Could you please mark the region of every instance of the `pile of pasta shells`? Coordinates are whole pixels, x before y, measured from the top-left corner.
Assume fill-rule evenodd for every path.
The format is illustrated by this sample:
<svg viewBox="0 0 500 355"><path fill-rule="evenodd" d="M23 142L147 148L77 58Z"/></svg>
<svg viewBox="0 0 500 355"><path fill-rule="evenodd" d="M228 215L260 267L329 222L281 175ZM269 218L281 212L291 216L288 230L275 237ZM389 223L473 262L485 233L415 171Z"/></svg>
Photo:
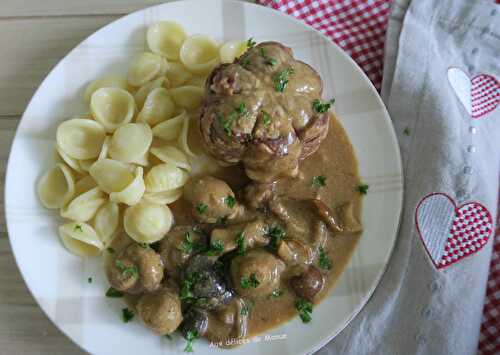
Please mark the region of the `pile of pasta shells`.
<svg viewBox="0 0 500 355"><path fill-rule="evenodd" d="M123 230L138 243L153 243L163 238L173 225L173 215L168 205L182 197L183 187L191 176L214 168L213 163L203 152L193 125L202 101L206 76L220 63L229 63L247 50L245 41L231 41L220 45L208 36L200 35L188 36L182 26L174 22L165 21L152 24L147 30L147 43L150 51L142 53L132 60L126 77L111 76L96 79L87 86L84 95L90 113L64 121L57 129L55 150L57 163L40 178L37 188L39 199L46 208L58 209L65 222L59 228L60 239L69 251L80 256L96 256L109 246L115 236Z"/></svg>

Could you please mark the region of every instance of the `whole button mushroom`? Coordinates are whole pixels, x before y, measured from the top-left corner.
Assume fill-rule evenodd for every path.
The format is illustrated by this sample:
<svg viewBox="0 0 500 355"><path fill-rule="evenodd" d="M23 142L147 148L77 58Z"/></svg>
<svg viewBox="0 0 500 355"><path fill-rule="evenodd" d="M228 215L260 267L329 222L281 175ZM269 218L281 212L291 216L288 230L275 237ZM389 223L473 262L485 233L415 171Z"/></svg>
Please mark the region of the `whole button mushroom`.
<svg viewBox="0 0 500 355"><path fill-rule="evenodd" d="M309 266L306 271L301 274L290 279L290 284L295 293L300 297L304 298L309 301L313 301L316 294L323 288L324 282L324 278L321 272L317 268L313 266Z"/></svg>
<svg viewBox="0 0 500 355"><path fill-rule="evenodd" d="M169 334L175 331L182 322L182 316L180 299L176 293L166 288L162 288L152 293L143 294L140 298L136 306L139 317L148 328L160 335Z"/></svg>

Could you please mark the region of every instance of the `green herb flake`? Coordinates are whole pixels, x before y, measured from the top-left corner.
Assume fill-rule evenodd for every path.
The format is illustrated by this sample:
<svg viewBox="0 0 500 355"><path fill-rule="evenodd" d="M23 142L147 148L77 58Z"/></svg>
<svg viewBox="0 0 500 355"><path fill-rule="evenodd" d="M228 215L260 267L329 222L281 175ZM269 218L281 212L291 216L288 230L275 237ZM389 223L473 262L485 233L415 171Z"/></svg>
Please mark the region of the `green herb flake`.
<svg viewBox="0 0 500 355"><path fill-rule="evenodd" d="M244 232L239 232L241 233L238 233L235 240L238 248L238 251L237 251L239 255L245 255L246 253L246 249L245 236Z"/></svg>
<svg viewBox="0 0 500 355"><path fill-rule="evenodd" d="M204 249L204 245L200 242L198 241L193 239L190 232L186 232L185 235L185 239L181 244L181 251L185 254L191 254L194 252L198 252Z"/></svg>
<svg viewBox="0 0 500 355"><path fill-rule="evenodd" d="M236 200L234 196L228 195L224 200L226 205L230 208L234 208L236 204Z"/></svg>
<svg viewBox="0 0 500 355"><path fill-rule="evenodd" d="M149 245L147 243L141 242L142 243L138 243L140 247L144 248L148 248Z"/></svg>
<svg viewBox="0 0 500 355"><path fill-rule="evenodd" d="M124 293L115 289L112 287L111 287L106 291L105 296L109 298L120 298L124 296Z"/></svg>
<svg viewBox="0 0 500 355"><path fill-rule="evenodd" d="M134 317L134 312L127 308L123 308L125 309L122 309L122 318L124 323L127 323L131 321Z"/></svg>
<svg viewBox="0 0 500 355"><path fill-rule="evenodd" d="M267 112L263 111L262 112L263 124L266 128L267 127L271 124L272 119L270 115Z"/></svg>
<svg viewBox="0 0 500 355"><path fill-rule="evenodd" d="M294 74L294 69L291 67L289 67L276 74L274 77L275 91L283 93L289 81L289 79L290 75Z"/></svg>
<svg viewBox="0 0 500 355"><path fill-rule="evenodd" d="M216 256L222 254L224 250L224 242L221 240L215 240L210 243L210 247L205 253L205 255L210 256Z"/></svg>
<svg viewBox="0 0 500 355"><path fill-rule="evenodd" d="M235 111L240 115L247 115L248 113L248 109L247 111L246 104L243 102L242 101L235 109Z"/></svg>
<svg viewBox="0 0 500 355"><path fill-rule="evenodd" d="M74 231L83 232L83 230L82 226L78 224L79 225L75 225L74 230Z"/></svg>
<svg viewBox="0 0 500 355"><path fill-rule="evenodd" d="M247 48L253 48L256 44L256 43L252 37L250 37L247 41Z"/></svg>
<svg viewBox="0 0 500 355"><path fill-rule="evenodd" d="M309 323L312 319L311 314L313 310L313 304L309 302L302 298L298 300L297 300L295 304L295 306L298 312L301 319L304 323Z"/></svg>
<svg viewBox="0 0 500 355"><path fill-rule="evenodd" d="M332 262L330 258L328 256L323 247L320 247L319 250L319 265L322 269L329 270L330 270L332 266Z"/></svg>
<svg viewBox="0 0 500 355"><path fill-rule="evenodd" d="M192 272L187 275L181 283L180 292L179 296L181 300L187 300L195 298L192 292L192 289L195 283L197 283L200 279L200 274L197 272Z"/></svg>
<svg viewBox="0 0 500 355"><path fill-rule="evenodd" d="M274 226L269 229L267 235L270 239L270 247L276 250L281 240L285 237L286 233L280 226Z"/></svg>
<svg viewBox="0 0 500 355"><path fill-rule="evenodd" d="M408 136L410 135L410 128L408 127L406 127L403 131L404 134Z"/></svg>
<svg viewBox="0 0 500 355"><path fill-rule="evenodd" d="M170 341L174 340L173 339L173 337L169 334L165 334L165 337Z"/></svg>
<svg viewBox="0 0 500 355"><path fill-rule="evenodd" d="M267 52L265 48L261 47L260 50L260 54L263 59L264 59L264 63L267 65L274 66L277 64L277 60L268 56Z"/></svg>
<svg viewBox="0 0 500 355"><path fill-rule="evenodd" d="M195 208L198 214L203 214L207 211L208 207L206 204L200 203L195 207Z"/></svg>
<svg viewBox="0 0 500 355"><path fill-rule="evenodd" d="M251 308L249 305L245 304L244 305L241 310L240 313L241 316L248 316L250 314Z"/></svg>
<svg viewBox="0 0 500 355"><path fill-rule="evenodd" d="M365 184L361 184L357 186L356 190L360 193L364 195L366 195L368 191L369 187L369 185Z"/></svg>
<svg viewBox="0 0 500 355"><path fill-rule="evenodd" d="M115 252L115 250L113 248L109 247L106 249L109 254L114 254Z"/></svg>
<svg viewBox="0 0 500 355"><path fill-rule="evenodd" d="M251 287L253 288L257 288L259 286L260 282L257 278L255 273L252 273L249 277L247 276L243 276L240 280L240 285L243 289L247 289Z"/></svg>
<svg viewBox="0 0 500 355"><path fill-rule="evenodd" d="M317 175L319 176L314 176L312 180L312 185L313 187L318 188L326 186L326 177L322 175Z"/></svg>
<svg viewBox="0 0 500 355"><path fill-rule="evenodd" d="M122 273L122 275L126 277L128 275L132 276L133 277L138 277L139 273L138 267L136 265L132 265L127 267L125 265L121 260L117 259L115 261L115 265Z"/></svg>
<svg viewBox="0 0 500 355"><path fill-rule="evenodd" d="M92 277L88 277L88 281L87 279L88 283L92 283L93 281Z"/></svg>
<svg viewBox="0 0 500 355"><path fill-rule="evenodd" d="M225 217L221 217L217 218L216 223L216 224L224 226L227 222L228 216L223 216Z"/></svg>
<svg viewBox="0 0 500 355"><path fill-rule="evenodd" d="M194 341L198 336L198 332L195 330L188 330L185 336L187 342L185 348L184 347L184 352L193 352L193 345Z"/></svg>
<svg viewBox="0 0 500 355"><path fill-rule="evenodd" d="M281 297L284 293L284 291L280 289L276 289L274 290L273 290L271 294L271 298L277 298Z"/></svg>
<svg viewBox="0 0 500 355"><path fill-rule="evenodd" d="M333 99L327 102L322 103L319 99L315 99L312 104L312 107L315 112L320 113L325 113L330 110L331 106L335 103L335 99Z"/></svg>
<svg viewBox="0 0 500 355"><path fill-rule="evenodd" d="M243 67L248 70L250 65L250 58L248 57L246 57L242 59L241 62L242 67Z"/></svg>

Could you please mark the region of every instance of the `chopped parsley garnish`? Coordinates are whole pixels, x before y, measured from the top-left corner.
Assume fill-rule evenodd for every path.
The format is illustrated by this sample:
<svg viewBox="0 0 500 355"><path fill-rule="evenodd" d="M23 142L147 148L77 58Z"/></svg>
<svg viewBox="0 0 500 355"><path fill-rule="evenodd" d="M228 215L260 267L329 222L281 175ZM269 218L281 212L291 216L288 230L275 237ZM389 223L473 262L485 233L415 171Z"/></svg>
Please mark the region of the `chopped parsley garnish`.
<svg viewBox="0 0 500 355"><path fill-rule="evenodd" d="M126 277L128 275L132 276L133 277L138 277L139 273L138 267L136 265L132 265L127 267L125 265L121 260L117 259L115 261L115 265L122 273L122 275Z"/></svg>
<svg viewBox="0 0 500 355"><path fill-rule="evenodd" d="M185 279L181 282L180 294L179 295L180 299L183 300L193 299L194 297L193 292L192 294L192 289L195 283L197 283L200 279L200 274L197 272L192 272L187 275Z"/></svg>
<svg viewBox="0 0 500 355"><path fill-rule="evenodd" d="M197 252L202 250L203 248L203 244L199 242L194 240L189 232L185 232L185 240L182 242L181 247L181 251L185 254L192 254L193 252Z"/></svg>
<svg viewBox="0 0 500 355"><path fill-rule="evenodd" d="M257 278L255 273L253 273L249 276L251 277L245 276L243 276L240 280L240 285L243 289L247 289L251 287L253 288L257 288L259 286L260 282Z"/></svg>
<svg viewBox="0 0 500 355"><path fill-rule="evenodd" d="M134 318L134 312L127 308L123 308L125 309L122 309L122 318L124 323L128 323L130 321Z"/></svg>
<svg viewBox="0 0 500 355"><path fill-rule="evenodd" d="M278 92L283 92L285 89L289 81L289 76L293 74L294 74L294 69L291 67L289 67L276 74L274 78L275 90Z"/></svg>
<svg viewBox="0 0 500 355"><path fill-rule="evenodd" d="M185 336L185 338L187 341L186 345L184 349L184 352L193 352L193 345L194 341L198 336L198 332L195 330L188 330Z"/></svg>
<svg viewBox="0 0 500 355"><path fill-rule="evenodd" d="M248 114L248 109L247 111L246 104L243 102L239 104L235 109L236 112L241 115L245 115Z"/></svg>
<svg viewBox="0 0 500 355"><path fill-rule="evenodd" d="M322 103L319 99L315 99L313 102L312 106L314 111L318 113L324 113L328 111L335 102L335 99L333 99L327 102Z"/></svg>
<svg viewBox="0 0 500 355"><path fill-rule="evenodd" d="M245 235L244 232L239 232L241 233L238 233L235 240L238 248L238 254L241 255L245 255L246 253Z"/></svg>
<svg viewBox="0 0 500 355"><path fill-rule="evenodd" d="M283 295L284 293L284 291L280 289L276 289L272 291L271 296L273 298L277 298Z"/></svg>
<svg viewBox="0 0 500 355"><path fill-rule="evenodd" d="M267 112L263 111L262 110L263 123L265 127L268 127L271 123L271 117Z"/></svg>
<svg viewBox="0 0 500 355"><path fill-rule="evenodd" d="M92 277L88 277L88 283L92 283L93 280Z"/></svg>
<svg viewBox="0 0 500 355"><path fill-rule="evenodd" d="M409 127L406 127L403 131L404 134L408 136L410 135L410 131Z"/></svg>
<svg viewBox="0 0 500 355"><path fill-rule="evenodd" d="M222 276L224 276L225 265L224 264L221 260L217 260L213 265L213 268L216 273Z"/></svg>
<svg viewBox="0 0 500 355"><path fill-rule="evenodd" d="M228 195L224 200L227 206L231 208L234 208L236 204L236 200L234 196Z"/></svg>
<svg viewBox="0 0 500 355"><path fill-rule="evenodd" d="M311 314L313 310L313 304L301 298L297 302L296 300L295 306L298 312L301 319L304 323L309 323L312 319Z"/></svg>
<svg viewBox="0 0 500 355"><path fill-rule="evenodd" d="M83 232L82 226L80 225L75 225L74 230L79 232Z"/></svg>
<svg viewBox="0 0 500 355"><path fill-rule="evenodd" d="M267 234L270 239L270 244L271 248L276 249L278 246L280 242L284 237L287 233L279 226L274 226L269 229L268 234Z"/></svg>
<svg viewBox="0 0 500 355"><path fill-rule="evenodd" d="M232 136L232 130L231 128L234 121L237 117L237 113L238 112L234 111L230 113L228 118L226 119L221 115L216 116L219 123L223 128L225 132L228 136Z"/></svg>
<svg viewBox="0 0 500 355"><path fill-rule="evenodd" d="M314 176L312 180L312 186L317 188L326 186L326 177L322 175L318 175L320 176Z"/></svg>
<svg viewBox="0 0 500 355"><path fill-rule="evenodd" d="M222 254L222 253L224 250L224 242L221 240L216 240L210 243L210 247L205 253L205 255L210 256L214 256Z"/></svg>
<svg viewBox="0 0 500 355"><path fill-rule="evenodd" d="M250 314L252 307L252 305L245 303L240 312L240 315L243 316L248 316Z"/></svg>
<svg viewBox="0 0 500 355"><path fill-rule="evenodd" d="M165 336L168 340L172 341L173 339L171 335L169 334L165 334Z"/></svg>
<svg viewBox="0 0 500 355"><path fill-rule="evenodd" d="M226 216L222 217L217 218L216 223L216 224L221 225L226 225L228 217Z"/></svg>
<svg viewBox="0 0 500 355"><path fill-rule="evenodd" d="M120 298L124 296L124 293L115 289L112 287L111 287L106 291L105 296L111 298Z"/></svg>
<svg viewBox="0 0 500 355"><path fill-rule="evenodd" d="M253 48L256 44L256 43L252 37L250 37L247 41L247 48Z"/></svg>
<svg viewBox="0 0 500 355"><path fill-rule="evenodd" d="M109 254L114 254L115 252L115 250L113 248L109 247L106 249Z"/></svg>
<svg viewBox="0 0 500 355"><path fill-rule="evenodd" d="M320 247L319 250L319 266L323 269L327 270L331 269L332 265L332 261L331 260L326 253L323 247Z"/></svg>
<svg viewBox="0 0 500 355"><path fill-rule="evenodd" d="M138 242L139 246L141 246L143 248L147 248L148 246L148 244L143 242L139 243Z"/></svg>
<svg viewBox="0 0 500 355"><path fill-rule="evenodd" d="M266 49L261 47L260 50L260 54L264 60L264 63L267 65L274 66L277 64L277 60L268 56L267 53Z"/></svg>
<svg viewBox="0 0 500 355"><path fill-rule="evenodd" d="M207 210L208 206L206 204L200 203L195 207L195 208L199 215L200 214L204 214Z"/></svg>
<svg viewBox="0 0 500 355"><path fill-rule="evenodd" d="M250 62L250 58L246 57L242 59L241 64L244 68L248 70L249 68Z"/></svg>
<svg viewBox="0 0 500 355"><path fill-rule="evenodd" d="M361 184L357 186L356 190L360 193L364 195L367 194L369 187L369 185L365 184Z"/></svg>

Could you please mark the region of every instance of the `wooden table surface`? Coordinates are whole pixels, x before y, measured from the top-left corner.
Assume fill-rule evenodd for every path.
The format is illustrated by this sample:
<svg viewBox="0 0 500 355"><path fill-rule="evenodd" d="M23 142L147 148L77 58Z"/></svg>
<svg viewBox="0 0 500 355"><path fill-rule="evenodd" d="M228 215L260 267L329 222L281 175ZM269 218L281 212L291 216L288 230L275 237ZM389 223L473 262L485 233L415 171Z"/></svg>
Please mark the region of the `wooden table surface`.
<svg viewBox="0 0 500 355"><path fill-rule="evenodd" d="M21 354L80 354L84 353L80 348L62 334L45 315L29 292L19 272L9 245L4 213L4 177L11 143L21 116L32 95L49 71L74 47L86 37L101 27L130 12L167 1L152 0L0 0L0 190L0 354L16 355Z"/></svg>

